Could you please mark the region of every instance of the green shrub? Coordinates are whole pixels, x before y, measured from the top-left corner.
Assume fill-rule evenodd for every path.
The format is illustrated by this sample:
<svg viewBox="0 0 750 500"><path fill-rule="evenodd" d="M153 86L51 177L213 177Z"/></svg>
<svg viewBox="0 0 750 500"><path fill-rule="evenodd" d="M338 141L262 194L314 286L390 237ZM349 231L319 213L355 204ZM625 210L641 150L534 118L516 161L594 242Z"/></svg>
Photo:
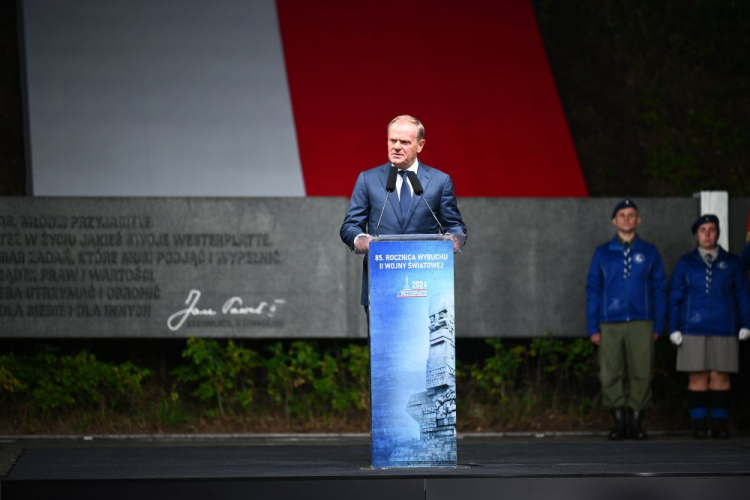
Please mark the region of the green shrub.
<svg viewBox="0 0 750 500"><path fill-rule="evenodd" d="M6 393L10 394L25 390L26 386L15 377L12 369L17 365L13 354L11 354L0 357L0 393Z"/></svg>
<svg viewBox="0 0 750 500"><path fill-rule="evenodd" d="M203 418L241 417L243 430L328 429L343 425L366 429L369 413L369 348L361 342L315 341L236 341L191 338L186 342L180 365L171 369L163 363L156 380L151 380L144 395L142 386L152 371L129 362L118 364L103 362L87 350L67 356L48 346L30 355L0 354L0 415L33 428L34 422L51 416L74 417L76 433L93 427L108 432L114 429L157 429L207 425ZM600 400L595 347L586 338L564 339L547 335L531 339L491 339L468 341L474 359L467 363L461 355L457 360L459 423L466 428L502 429L555 428L559 422L576 425L592 416ZM655 411L677 422L683 415L685 377L674 373L674 348L666 341L657 342L653 383ZM127 411L117 423L108 410ZM256 424L245 416L249 414L259 418ZM227 418L224 425L235 425L232 418Z"/></svg>
<svg viewBox="0 0 750 500"><path fill-rule="evenodd" d="M258 354L250 349L239 346L232 340L223 343L210 339L189 338L182 356L191 363L179 366L171 372L177 381L188 385L192 390L191 394L203 402L214 401L216 406L207 410L209 416L214 416L217 410L223 417L228 411L232 413L247 409L254 399L254 372L258 365Z"/></svg>
<svg viewBox="0 0 750 500"><path fill-rule="evenodd" d="M465 414L487 424L503 426L507 424L540 415L549 410L558 411L562 407L568 415L579 416L595 407L597 394L596 363L593 346L586 338L569 339L555 338L548 334L529 340L520 340L491 338L484 341L491 349L491 354L480 361L466 365L459 363L457 373L459 395L459 409Z"/></svg>
<svg viewBox="0 0 750 500"><path fill-rule="evenodd" d="M481 363L471 365L466 373L476 385L480 394L476 395L481 399L499 397L503 399L507 398L508 393L516 386L517 374L527 354L526 346L516 346L510 349L506 348L502 340L497 338L490 338L485 341L493 350L493 355L484 359Z"/></svg>
<svg viewBox="0 0 750 500"><path fill-rule="evenodd" d="M15 401L32 413L40 412L46 415L53 411L76 407L108 409L124 409L136 402L141 394L143 380L152 373L149 369L138 367L129 361L118 365L98 360L94 355L85 350L73 356L59 354L53 350L45 350L32 356L16 356L12 353L0 356L0 392L13 397Z"/></svg>
<svg viewBox="0 0 750 500"><path fill-rule="evenodd" d="M213 402L213 406L204 411L208 417L243 414L254 401L261 412L276 407L283 412L287 425L294 419L308 420L318 418L330 423L335 417L346 417L353 412L369 409L368 365L369 365L368 347L352 344L340 348L336 345L320 349L316 341L273 342L260 353L240 346L233 341L220 342L215 340L190 338L181 356L189 362L170 371L177 382L185 386L191 396L203 403ZM179 387L170 401L163 401L159 409L160 421L178 418Z"/></svg>
<svg viewBox="0 0 750 500"><path fill-rule="evenodd" d="M369 408L369 394L368 379L369 351L367 347L351 344L341 349L330 347L321 352L315 341L294 341L287 347L281 342L277 342L266 348L269 355L263 362L267 375L267 393L275 403L282 406L286 419L319 417L329 421L335 417L345 417L352 409L359 410Z"/></svg>

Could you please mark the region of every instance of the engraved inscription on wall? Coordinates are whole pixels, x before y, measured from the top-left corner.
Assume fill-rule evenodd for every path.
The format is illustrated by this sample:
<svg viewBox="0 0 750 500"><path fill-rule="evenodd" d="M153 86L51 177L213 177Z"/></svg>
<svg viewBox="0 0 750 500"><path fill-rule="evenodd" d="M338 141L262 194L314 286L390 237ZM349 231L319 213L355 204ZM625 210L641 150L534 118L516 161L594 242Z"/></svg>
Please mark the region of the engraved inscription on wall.
<svg viewBox="0 0 750 500"><path fill-rule="evenodd" d="M294 242L279 245L276 239L289 240L288 233L305 229L286 227L284 213L262 206L257 221L247 215L247 202L239 206L208 200L78 200L72 201L15 199L21 210L5 210L0 217L0 322L3 336L213 336L261 336L288 335L287 322L294 329L305 320L289 318L289 294L297 296L296 290L315 289L315 283L305 283L304 273L298 273L294 289L288 276L305 265L289 261L289 251L293 252L292 261L301 260L305 249L296 247ZM113 213L125 203L128 215Z"/></svg>

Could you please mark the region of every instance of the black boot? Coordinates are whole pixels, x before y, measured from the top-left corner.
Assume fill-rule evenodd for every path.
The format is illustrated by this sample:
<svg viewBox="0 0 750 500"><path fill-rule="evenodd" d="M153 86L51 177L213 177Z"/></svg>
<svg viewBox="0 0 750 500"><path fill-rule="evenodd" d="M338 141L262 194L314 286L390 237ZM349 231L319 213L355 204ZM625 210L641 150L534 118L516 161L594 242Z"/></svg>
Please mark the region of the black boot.
<svg viewBox="0 0 750 500"><path fill-rule="evenodd" d="M709 393L711 398L710 413L713 423L713 428L711 434L711 438L722 439L728 439L730 435L727 429L727 420L731 402L730 395L730 390L724 390L718 391L710 390Z"/></svg>
<svg viewBox="0 0 750 500"><path fill-rule="evenodd" d="M614 423L614 429L609 433L608 438L610 440L621 440L627 438L627 433L625 417L624 413L623 408L612 408L612 415Z"/></svg>
<svg viewBox="0 0 750 500"><path fill-rule="evenodd" d="M640 410L630 409L630 438L636 440L647 440L648 436L642 427L642 422L644 414L644 410Z"/></svg>
<svg viewBox="0 0 750 500"><path fill-rule="evenodd" d="M711 437L717 439L730 439L730 434L727 429L727 419L713 419L713 428L711 433Z"/></svg>
<svg viewBox="0 0 750 500"><path fill-rule="evenodd" d="M693 433L692 435L693 439L705 439L708 437L707 430L706 419L693 419Z"/></svg>

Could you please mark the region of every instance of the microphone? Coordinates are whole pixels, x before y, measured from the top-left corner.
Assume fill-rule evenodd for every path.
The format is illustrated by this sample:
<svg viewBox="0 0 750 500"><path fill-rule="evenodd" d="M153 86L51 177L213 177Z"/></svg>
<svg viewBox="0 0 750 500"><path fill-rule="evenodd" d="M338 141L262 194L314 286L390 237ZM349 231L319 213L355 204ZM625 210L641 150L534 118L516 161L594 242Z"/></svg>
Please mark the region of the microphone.
<svg viewBox="0 0 750 500"><path fill-rule="evenodd" d="M424 197L424 190L418 177L413 171L407 171L407 175L415 194L421 197L422 200L425 204L440 228L441 234L445 234L445 231Z"/></svg>
<svg viewBox="0 0 750 500"><path fill-rule="evenodd" d="M397 179L398 171L397 167L393 166L389 170L385 190L386 188L387 194L395 191Z"/></svg>
<svg viewBox="0 0 750 500"><path fill-rule="evenodd" d="M407 170L407 177L408 177L415 194L419 196L423 195L424 190L419 179L417 175L412 171ZM429 209L429 204L428 207Z"/></svg>
<svg viewBox="0 0 750 500"><path fill-rule="evenodd" d="M375 232L376 236L380 236L378 232L387 202L390 194L395 191L396 183L397 179L398 171L397 167L391 166L389 170L385 188L387 193L386 196L377 225Z"/></svg>

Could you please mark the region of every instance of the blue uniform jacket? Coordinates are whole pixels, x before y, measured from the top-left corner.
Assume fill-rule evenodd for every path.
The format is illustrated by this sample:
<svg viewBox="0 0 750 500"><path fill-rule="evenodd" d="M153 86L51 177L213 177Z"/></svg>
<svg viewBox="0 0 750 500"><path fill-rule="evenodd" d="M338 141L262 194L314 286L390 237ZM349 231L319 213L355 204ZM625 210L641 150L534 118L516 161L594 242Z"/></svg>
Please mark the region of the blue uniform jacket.
<svg viewBox="0 0 750 500"><path fill-rule="evenodd" d="M378 167L361 172L356 182L345 218L340 230L341 240L354 251L354 240L358 234L365 233L375 236L402 234L439 234L439 226L420 197L413 196L407 213L402 213L397 192L390 193L378 230L376 228L387 194L385 188L390 162ZM447 233L467 235L467 231L458 208L451 178L445 173L420 162L417 174L424 191L424 197ZM361 301L362 305L368 305L368 277L365 257L362 286Z"/></svg>
<svg viewBox="0 0 750 500"><path fill-rule="evenodd" d="M600 323L614 323L638 320L650 320L654 322L654 332L660 334L664 327L666 307L666 276L660 255L655 246L642 240L637 235L631 247L631 275L626 279L624 275L625 266L623 254L624 250L616 235L610 242L600 245L595 251L588 274L586 291L587 301L587 327L589 336L600 331Z"/></svg>
<svg viewBox="0 0 750 500"><path fill-rule="evenodd" d="M684 334L700 335L737 336L741 327L750 328L750 300L748 296L748 282L743 270L740 258L720 248L718 256L711 269L710 287L707 282L708 266L697 249L680 258L671 277L669 289L670 332L679 331Z"/></svg>

